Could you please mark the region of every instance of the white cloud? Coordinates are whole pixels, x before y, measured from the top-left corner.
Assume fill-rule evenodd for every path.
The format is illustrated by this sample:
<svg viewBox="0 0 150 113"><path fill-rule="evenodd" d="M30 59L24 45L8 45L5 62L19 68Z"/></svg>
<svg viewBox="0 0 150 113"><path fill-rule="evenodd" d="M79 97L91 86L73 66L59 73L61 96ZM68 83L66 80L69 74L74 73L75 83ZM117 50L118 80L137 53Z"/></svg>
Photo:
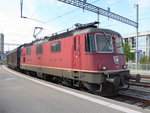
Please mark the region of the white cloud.
<svg viewBox="0 0 150 113"><path fill-rule="evenodd" d="M138 0L139 7L142 9L144 9L150 7L150 1L148 0Z"/></svg>
<svg viewBox="0 0 150 113"><path fill-rule="evenodd" d="M8 0L7 0L3 2L0 3L4 3L0 5L3 7L0 7L1 10L0 11L1 18L0 19L0 33L3 33L4 35L4 39L5 43L21 44L30 42L35 39L34 38L33 35L34 27L41 26L45 29L42 35L45 35L50 34L57 31L57 29L52 26L50 27L41 23L32 20L20 18L20 4L19 0L10 1L10 5ZM26 7L27 9L26 10L30 11L31 16L35 11L38 3L34 2L37 0L24 0L24 4L26 5L24 8ZM28 16L26 12L24 9L24 16ZM13 49L9 47L9 50ZM8 3L5 3L6 2Z"/></svg>
<svg viewBox="0 0 150 113"><path fill-rule="evenodd" d="M119 0L108 0L106 1L109 6L110 4L110 6L115 4L119 2Z"/></svg>
<svg viewBox="0 0 150 113"><path fill-rule="evenodd" d="M133 5L135 4L139 4L139 7L142 9L140 10L150 7L150 1L148 0L128 0L129 3Z"/></svg>
<svg viewBox="0 0 150 113"><path fill-rule="evenodd" d="M40 0L45 4L49 4L54 5L58 5L60 2L56 0Z"/></svg>
<svg viewBox="0 0 150 113"><path fill-rule="evenodd" d="M4 39L5 43L19 44L28 43L34 40L35 40L33 36L34 27L41 26L41 23L35 22L31 20L25 19L15 18L11 18L11 22L9 18L2 18L4 19L0 19L0 23L1 23L0 27L0 31L4 34ZM56 28L47 26L48 25L42 25L42 26L45 30L42 32L40 36L44 36L50 34L54 32L56 32ZM12 46L9 46L9 48L5 48L5 51L7 51L7 49L11 50L13 49Z"/></svg>
<svg viewBox="0 0 150 113"><path fill-rule="evenodd" d="M6 42L17 43L22 43L31 42L29 41L34 40L33 35L32 37L33 33L34 27L41 26L41 23L36 22L31 20L25 19L15 18L11 18L11 22L9 18L2 18L4 19L0 19L1 24L0 28L1 26L1 31L3 32L5 36L5 40ZM45 32L42 34L45 35L47 34L45 33L49 31L49 34L55 32L56 30L55 28L47 26L48 25L42 25L43 28L44 26Z"/></svg>

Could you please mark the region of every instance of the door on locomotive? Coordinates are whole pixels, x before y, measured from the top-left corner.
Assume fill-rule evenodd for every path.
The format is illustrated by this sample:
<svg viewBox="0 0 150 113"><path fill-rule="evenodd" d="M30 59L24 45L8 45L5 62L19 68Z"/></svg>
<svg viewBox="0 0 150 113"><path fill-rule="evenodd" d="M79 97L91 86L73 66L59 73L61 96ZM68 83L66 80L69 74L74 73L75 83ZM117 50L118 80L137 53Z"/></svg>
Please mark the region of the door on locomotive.
<svg viewBox="0 0 150 113"><path fill-rule="evenodd" d="M42 57L43 51L43 46L41 45L37 45L36 48L36 55L37 61L37 65L40 65L38 66L42 65L42 59L43 61ZM37 67L37 72L41 72L42 70L42 68L41 67Z"/></svg>
<svg viewBox="0 0 150 113"><path fill-rule="evenodd" d="M74 42L73 46L74 44L73 49L73 54L72 67L74 69L80 69L81 60L80 55L80 37L78 36L79 37L74 37L74 41L73 44Z"/></svg>

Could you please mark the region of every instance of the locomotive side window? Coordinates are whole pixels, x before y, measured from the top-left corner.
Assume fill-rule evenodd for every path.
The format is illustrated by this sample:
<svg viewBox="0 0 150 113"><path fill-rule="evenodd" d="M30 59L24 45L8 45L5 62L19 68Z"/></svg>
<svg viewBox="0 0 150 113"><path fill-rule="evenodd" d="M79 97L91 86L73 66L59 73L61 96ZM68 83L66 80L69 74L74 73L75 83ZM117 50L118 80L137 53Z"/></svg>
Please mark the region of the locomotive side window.
<svg viewBox="0 0 150 113"><path fill-rule="evenodd" d="M113 49L112 44L112 37L109 35L96 34L96 46L97 52L100 52L109 53L113 52L113 50L112 47Z"/></svg>
<svg viewBox="0 0 150 113"><path fill-rule="evenodd" d="M26 55L31 55L31 48L26 48Z"/></svg>
<svg viewBox="0 0 150 113"><path fill-rule="evenodd" d="M61 50L61 45L60 41L56 41L58 42L52 42L51 47L51 52L60 52Z"/></svg>
<svg viewBox="0 0 150 113"><path fill-rule="evenodd" d="M117 53L123 53L123 42L121 37L116 37L115 40Z"/></svg>
<svg viewBox="0 0 150 113"><path fill-rule="evenodd" d="M85 51L88 52L95 52L95 43L94 34L87 34L85 38Z"/></svg>
<svg viewBox="0 0 150 113"><path fill-rule="evenodd" d="M36 45L36 54L42 54L42 45L38 45L37 47Z"/></svg>

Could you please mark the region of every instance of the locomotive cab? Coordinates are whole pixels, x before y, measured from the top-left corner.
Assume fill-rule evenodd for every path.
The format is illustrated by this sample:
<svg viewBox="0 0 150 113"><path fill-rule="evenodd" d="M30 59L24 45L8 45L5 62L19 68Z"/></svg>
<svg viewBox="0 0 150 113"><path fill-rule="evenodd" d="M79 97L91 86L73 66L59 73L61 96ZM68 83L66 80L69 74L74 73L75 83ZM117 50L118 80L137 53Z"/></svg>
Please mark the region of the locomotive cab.
<svg viewBox="0 0 150 113"><path fill-rule="evenodd" d="M101 95L106 94L110 95L109 94L110 91L113 96L113 91L115 93L125 85L129 86L129 80L131 79L137 81L135 82L139 82L140 80L140 75L133 76L131 75L130 74L129 70L127 70L127 66L125 60L125 56L123 52L123 43L121 35L113 31L107 30L105 30L105 32L101 30L98 31L100 32L95 32L87 33L85 36L85 56L84 56L87 62L85 63L84 61L87 70L93 70L93 72L90 72L93 77L93 82L93 83L89 85L89 83L87 86L87 83L83 83L87 88L93 92L94 91ZM98 85L99 83L99 88L97 85L97 89L95 89L95 85L97 84ZM97 80L98 76L99 75L99 81ZM94 76L98 75L95 78ZM94 86L94 90L93 88Z"/></svg>
<svg viewBox="0 0 150 113"><path fill-rule="evenodd" d="M99 66L98 67L94 69L101 71L111 70L115 70L126 69L127 67L125 63L125 60L123 50L123 45L121 36L112 34L98 33L87 33L85 39L85 49L86 53L90 53L93 54L94 59L93 60L94 64Z"/></svg>

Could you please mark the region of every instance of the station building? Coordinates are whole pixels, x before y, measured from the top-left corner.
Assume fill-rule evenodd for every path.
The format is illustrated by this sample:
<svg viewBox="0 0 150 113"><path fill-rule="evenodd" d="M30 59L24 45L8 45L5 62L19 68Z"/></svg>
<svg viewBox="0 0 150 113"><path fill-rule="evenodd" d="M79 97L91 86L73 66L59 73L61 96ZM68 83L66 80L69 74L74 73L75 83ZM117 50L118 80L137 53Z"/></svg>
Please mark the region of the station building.
<svg viewBox="0 0 150 113"><path fill-rule="evenodd" d="M144 32L139 32L138 35L138 60L142 58L144 56L149 56L150 58L150 31L146 31ZM129 44L132 50L132 52L136 52L136 33L132 33L134 34L129 34L123 35L123 40L124 42ZM133 62L135 62L134 60Z"/></svg>

